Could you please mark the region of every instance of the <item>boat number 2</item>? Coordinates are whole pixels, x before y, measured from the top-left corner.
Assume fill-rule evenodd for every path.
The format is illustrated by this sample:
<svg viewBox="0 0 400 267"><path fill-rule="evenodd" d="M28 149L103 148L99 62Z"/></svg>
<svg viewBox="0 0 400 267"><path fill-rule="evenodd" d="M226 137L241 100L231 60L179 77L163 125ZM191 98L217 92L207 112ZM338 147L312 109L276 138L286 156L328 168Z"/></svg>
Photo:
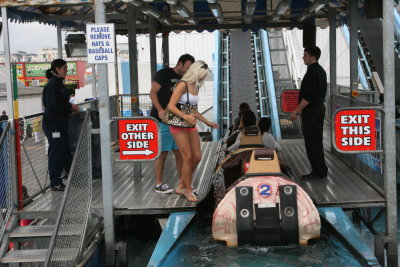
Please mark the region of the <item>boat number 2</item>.
<svg viewBox="0 0 400 267"><path fill-rule="evenodd" d="M260 184L258 188L258 192L260 196L266 198L270 196L271 196L271 186L268 184Z"/></svg>

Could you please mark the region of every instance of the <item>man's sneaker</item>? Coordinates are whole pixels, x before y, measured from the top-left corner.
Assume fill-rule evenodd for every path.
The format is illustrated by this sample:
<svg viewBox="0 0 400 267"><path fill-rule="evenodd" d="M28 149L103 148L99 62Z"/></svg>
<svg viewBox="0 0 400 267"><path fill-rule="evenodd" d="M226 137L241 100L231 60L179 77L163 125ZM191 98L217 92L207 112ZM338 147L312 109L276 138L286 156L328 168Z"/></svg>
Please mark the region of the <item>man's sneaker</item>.
<svg viewBox="0 0 400 267"><path fill-rule="evenodd" d="M156 185L155 192L159 193L168 194L173 192L173 189L168 186L167 184L163 183L161 184L157 186Z"/></svg>
<svg viewBox="0 0 400 267"><path fill-rule="evenodd" d="M64 191L65 189L65 185L61 183L60 185L55 186L51 187L51 191Z"/></svg>

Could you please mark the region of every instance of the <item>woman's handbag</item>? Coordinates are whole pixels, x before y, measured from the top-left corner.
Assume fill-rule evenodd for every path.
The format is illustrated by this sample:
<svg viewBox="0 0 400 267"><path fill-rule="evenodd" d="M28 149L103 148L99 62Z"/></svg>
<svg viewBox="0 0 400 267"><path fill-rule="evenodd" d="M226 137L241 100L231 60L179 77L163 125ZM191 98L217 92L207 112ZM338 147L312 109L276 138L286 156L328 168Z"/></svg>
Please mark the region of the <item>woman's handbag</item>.
<svg viewBox="0 0 400 267"><path fill-rule="evenodd" d="M193 124L178 116L173 113L167 108L161 121L165 124L172 126L184 128L191 128L195 127L195 124ZM197 105L191 105L189 102L189 98L188 89L187 92L187 100L186 104L179 104L178 102L177 107L185 114L190 115L194 115L197 109Z"/></svg>

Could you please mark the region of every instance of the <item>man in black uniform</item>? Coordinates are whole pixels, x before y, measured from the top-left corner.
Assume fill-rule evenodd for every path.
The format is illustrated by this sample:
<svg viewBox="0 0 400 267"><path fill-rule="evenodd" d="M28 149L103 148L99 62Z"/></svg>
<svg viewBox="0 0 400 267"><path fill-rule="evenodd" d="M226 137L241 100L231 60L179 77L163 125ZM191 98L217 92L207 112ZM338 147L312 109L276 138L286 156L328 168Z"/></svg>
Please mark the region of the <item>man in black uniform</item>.
<svg viewBox="0 0 400 267"><path fill-rule="evenodd" d="M173 68L166 68L158 71L153 79L150 94L153 106L150 115L158 120L160 129L161 139L161 152L159 157L155 161L156 184L155 191L158 193L170 193L173 191L167 184L163 183L163 173L165 161L167 157L168 152L172 150L175 156L177 170L180 178L181 175L182 159L174 140L169 130L169 126L162 123L161 120L164 114L166 108L172 95L174 86L181 78L195 60L193 56L185 54L178 59L177 65Z"/></svg>
<svg viewBox="0 0 400 267"><path fill-rule="evenodd" d="M312 168L311 174L301 176L304 179L311 179L326 178L328 170L324 159L323 136L323 126L325 111L325 107L324 103L327 89L327 78L326 73L323 68L319 65L318 61L322 51L316 46L305 48L303 58L305 65L307 65L307 71L302 81L299 97L299 105L292 113L289 118L291 120L296 120L301 113L302 124L302 128L307 156Z"/></svg>

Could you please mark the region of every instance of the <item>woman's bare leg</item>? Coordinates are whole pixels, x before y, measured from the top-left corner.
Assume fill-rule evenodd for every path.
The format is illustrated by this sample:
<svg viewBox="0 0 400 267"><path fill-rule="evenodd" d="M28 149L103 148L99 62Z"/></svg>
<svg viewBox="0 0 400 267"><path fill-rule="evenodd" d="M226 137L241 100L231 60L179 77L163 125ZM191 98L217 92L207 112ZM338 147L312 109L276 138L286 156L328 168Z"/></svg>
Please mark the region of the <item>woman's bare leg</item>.
<svg viewBox="0 0 400 267"><path fill-rule="evenodd" d="M200 141L199 135L197 131L191 131L193 132L188 132L189 134L189 140L191 149L192 159L192 174L193 174L197 166L201 160L202 154L201 156ZM191 179L190 182L191 184Z"/></svg>
<svg viewBox="0 0 400 267"><path fill-rule="evenodd" d="M192 154L190 141L189 139L189 135L187 131L179 131L172 134L178 147L180 153L182 158L182 171L181 180L184 188L188 190L189 192L192 191L190 181L191 183L192 169L193 169L192 164Z"/></svg>

